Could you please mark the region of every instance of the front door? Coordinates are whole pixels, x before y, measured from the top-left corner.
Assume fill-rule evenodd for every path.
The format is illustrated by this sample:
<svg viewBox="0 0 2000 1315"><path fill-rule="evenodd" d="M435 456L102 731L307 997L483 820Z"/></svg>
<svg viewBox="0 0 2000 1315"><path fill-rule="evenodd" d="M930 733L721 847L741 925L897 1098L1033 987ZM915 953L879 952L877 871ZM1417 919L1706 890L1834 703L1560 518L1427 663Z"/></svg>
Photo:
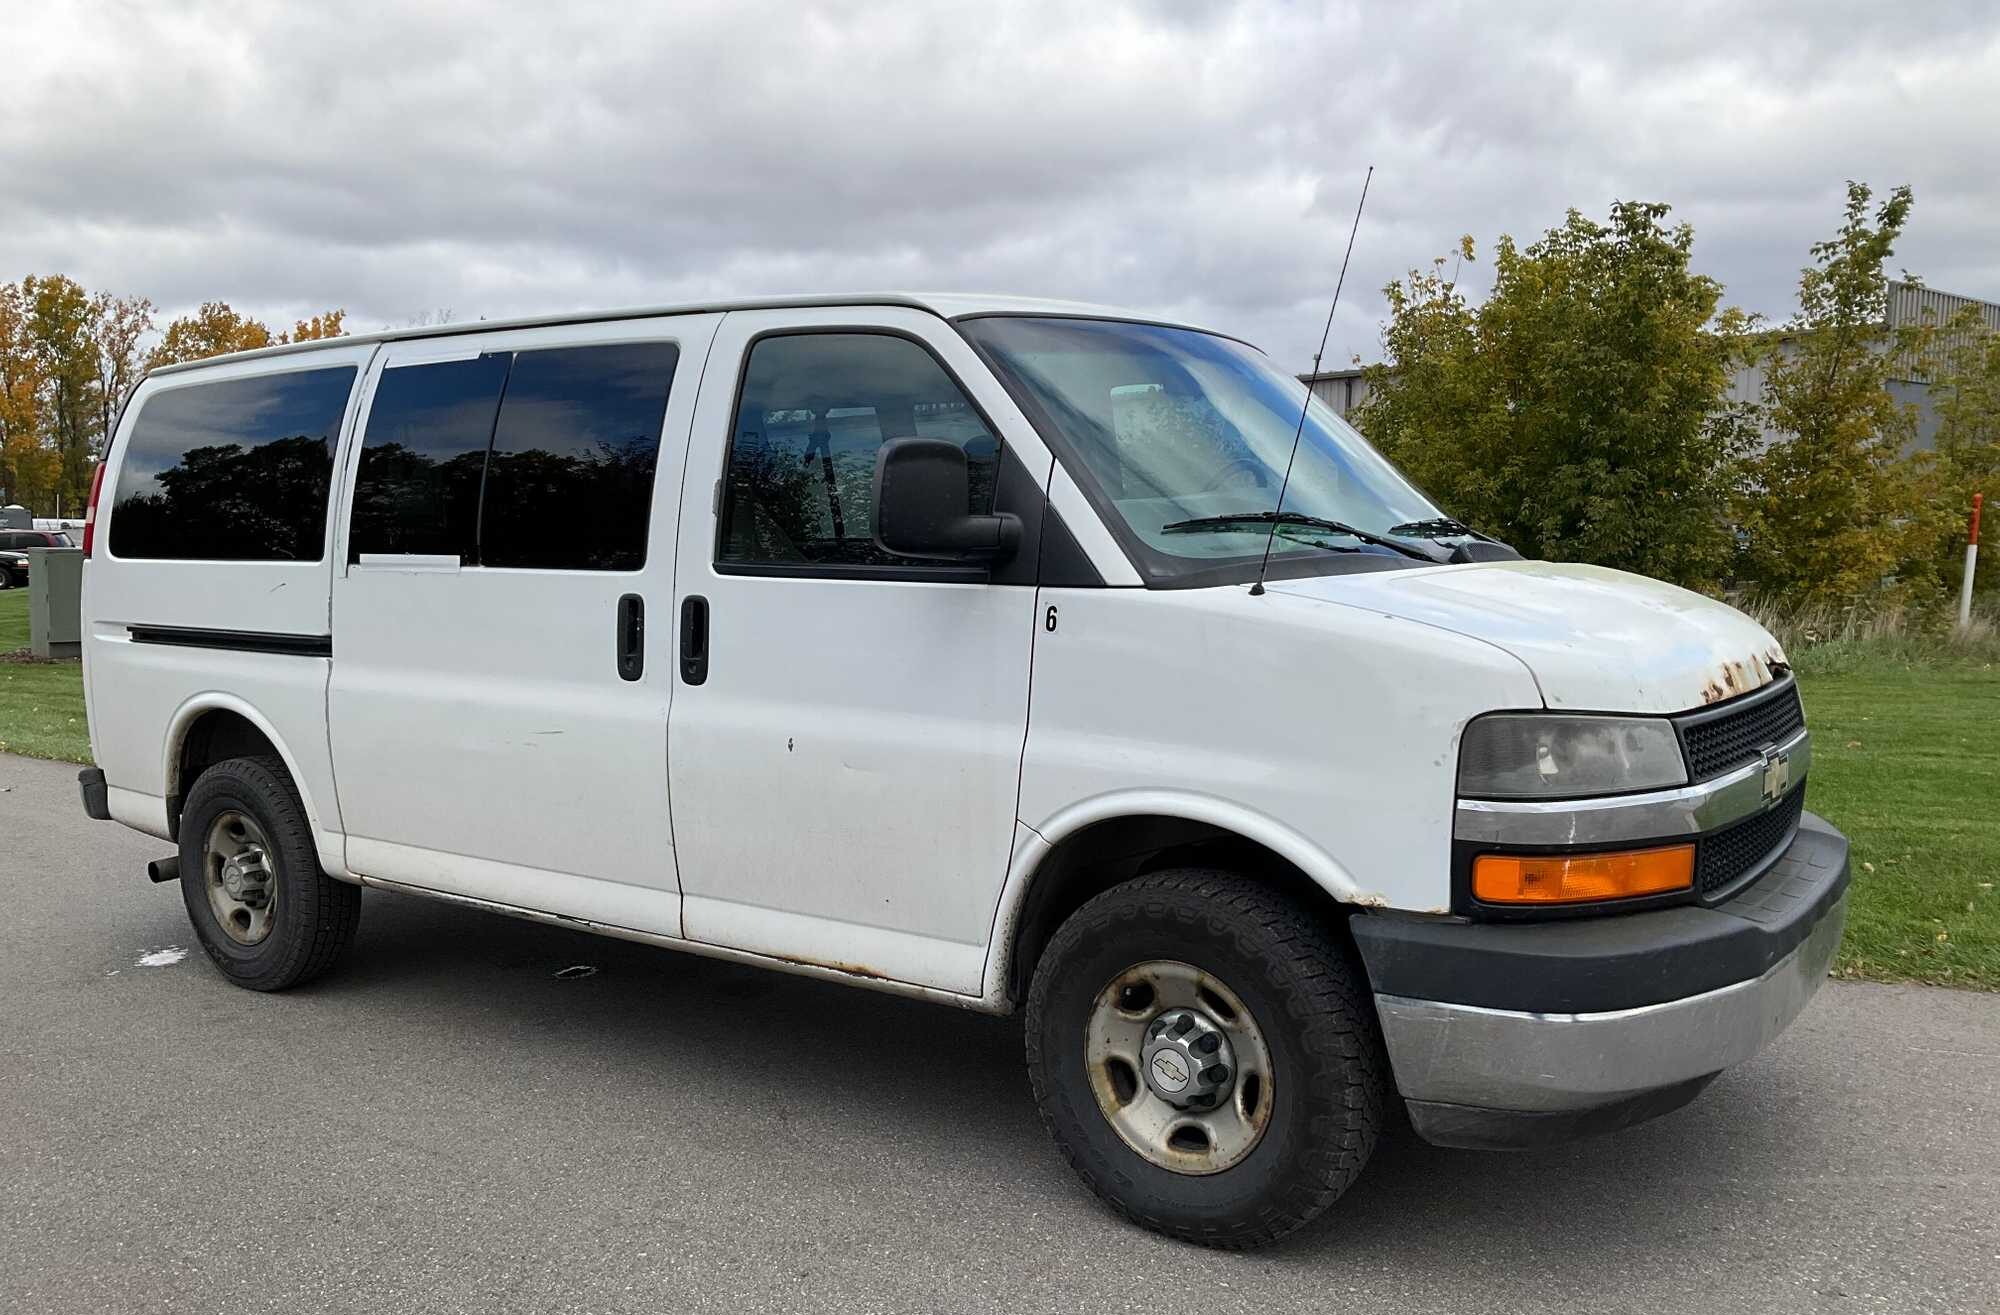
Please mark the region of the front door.
<svg viewBox="0 0 2000 1315"><path fill-rule="evenodd" d="M373 375L357 460L351 461L332 597L333 662L327 709L348 866L364 875L657 934L678 935L678 896L667 804L665 728L674 675L667 644L680 466L705 351L720 316L686 316L409 342L386 346Z"/></svg>
<svg viewBox="0 0 2000 1315"><path fill-rule="evenodd" d="M688 649L671 713L669 767L686 936L707 942L971 994L977 991L1013 836L1035 618L1034 543L994 569L892 558L872 543L875 452L887 438L946 437L967 451L974 513L1044 498L1051 460L1018 412L949 325L920 311L847 309L730 312L716 336L695 419L682 512L675 624Z"/></svg>

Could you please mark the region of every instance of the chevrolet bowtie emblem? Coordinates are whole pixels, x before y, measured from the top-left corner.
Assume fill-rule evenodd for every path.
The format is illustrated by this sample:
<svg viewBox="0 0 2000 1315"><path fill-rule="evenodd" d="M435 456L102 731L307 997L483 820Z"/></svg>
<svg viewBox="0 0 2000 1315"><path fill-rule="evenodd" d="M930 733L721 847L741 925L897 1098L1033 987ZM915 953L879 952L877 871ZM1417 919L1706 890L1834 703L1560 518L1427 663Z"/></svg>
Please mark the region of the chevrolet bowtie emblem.
<svg viewBox="0 0 2000 1315"><path fill-rule="evenodd" d="M1774 802L1786 793L1790 784L1790 754L1767 749L1762 755L1762 797L1766 803Z"/></svg>

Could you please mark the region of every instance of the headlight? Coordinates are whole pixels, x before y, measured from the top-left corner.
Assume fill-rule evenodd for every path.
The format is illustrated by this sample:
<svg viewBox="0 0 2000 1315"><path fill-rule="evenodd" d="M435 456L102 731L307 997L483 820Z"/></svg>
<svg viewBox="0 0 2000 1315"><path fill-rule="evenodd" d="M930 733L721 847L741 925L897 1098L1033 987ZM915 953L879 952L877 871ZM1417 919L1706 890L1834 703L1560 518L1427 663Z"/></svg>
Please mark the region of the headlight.
<svg viewBox="0 0 2000 1315"><path fill-rule="evenodd" d="M1668 721L1650 718L1523 713L1484 716L1469 723L1461 747L1458 792L1462 797L1492 799L1564 799L1674 787L1687 783L1686 769L1675 732Z"/></svg>

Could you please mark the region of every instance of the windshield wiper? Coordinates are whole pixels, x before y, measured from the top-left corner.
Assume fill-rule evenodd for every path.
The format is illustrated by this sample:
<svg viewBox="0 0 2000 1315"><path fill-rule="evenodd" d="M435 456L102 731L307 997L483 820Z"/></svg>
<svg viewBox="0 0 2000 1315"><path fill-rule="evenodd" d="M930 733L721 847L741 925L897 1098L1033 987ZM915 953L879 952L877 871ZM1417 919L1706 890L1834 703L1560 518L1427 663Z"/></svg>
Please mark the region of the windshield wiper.
<svg viewBox="0 0 2000 1315"><path fill-rule="evenodd" d="M1161 525L1160 533L1182 533L1212 530L1253 529L1260 527L1291 526L1316 529L1348 536L1367 543L1387 548L1418 560L1438 565L1441 559L1420 547L1352 526L1343 522L1292 512L1265 511L1194 518Z"/></svg>
<svg viewBox="0 0 2000 1315"><path fill-rule="evenodd" d="M1428 539L1452 537L1485 538L1455 518L1443 516L1429 519L1398 524L1391 527L1387 532L1391 534Z"/></svg>

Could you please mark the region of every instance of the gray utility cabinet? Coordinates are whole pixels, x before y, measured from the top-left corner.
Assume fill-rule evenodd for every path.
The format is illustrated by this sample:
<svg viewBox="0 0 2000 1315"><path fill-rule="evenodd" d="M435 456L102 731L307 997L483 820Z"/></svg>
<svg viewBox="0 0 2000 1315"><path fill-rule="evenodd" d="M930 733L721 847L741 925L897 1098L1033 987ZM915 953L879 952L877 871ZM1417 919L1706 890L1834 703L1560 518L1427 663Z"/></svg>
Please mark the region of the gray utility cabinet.
<svg viewBox="0 0 2000 1315"><path fill-rule="evenodd" d="M84 557L78 548L32 548L25 550L30 560L29 577L30 642L33 653L41 658L80 658L81 624L80 592Z"/></svg>

